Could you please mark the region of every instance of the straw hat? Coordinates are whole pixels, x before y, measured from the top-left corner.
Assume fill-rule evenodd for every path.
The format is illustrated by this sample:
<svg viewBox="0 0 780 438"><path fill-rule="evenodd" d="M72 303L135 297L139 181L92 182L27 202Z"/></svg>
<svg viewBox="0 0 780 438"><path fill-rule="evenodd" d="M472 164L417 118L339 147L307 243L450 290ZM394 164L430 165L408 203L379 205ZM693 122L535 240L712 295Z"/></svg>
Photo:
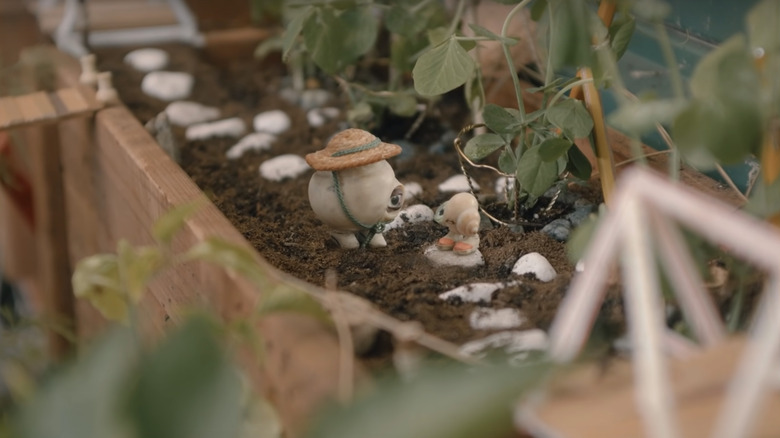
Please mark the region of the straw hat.
<svg viewBox="0 0 780 438"><path fill-rule="evenodd" d="M365 130L357 129L346 129L333 136L324 149L306 155L306 160L309 165L316 170L325 171L335 171L362 166L387 159L403 152L400 146L382 142L375 136Z"/></svg>

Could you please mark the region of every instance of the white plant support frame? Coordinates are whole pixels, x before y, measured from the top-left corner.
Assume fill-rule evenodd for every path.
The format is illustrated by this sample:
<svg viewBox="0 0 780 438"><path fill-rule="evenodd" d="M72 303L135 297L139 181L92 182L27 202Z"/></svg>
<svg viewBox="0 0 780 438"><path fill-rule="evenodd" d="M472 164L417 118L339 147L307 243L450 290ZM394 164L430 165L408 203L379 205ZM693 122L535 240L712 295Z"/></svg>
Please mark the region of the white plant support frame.
<svg viewBox="0 0 780 438"><path fill-rule="evenodd" d="M634 349L635 382L637 407L645 428L645 436L655 438L680 437L663 351L666 346L671 351L691 351L664 323L662 301L655 264L655 250L659 254L683 311L703 348L718 344L725 336L724 326L708 296L678 229L672 224L675 220L712 241L722 245L767 273L768 279L741 359L724 397L719 416L715 419L711 434L712 438L738 438L750 436L761 403L768 391L776 388L774 383L780 362L780 233L770 225L738 211L732 207L676 184L639 167L626 171L615 197L613 207L598 228L584 258L585 271L575 277L550 329L550 355L559 363L573 360L585 343L605 294L609 272L618 255L625 281L624 297L627 311L627 322Z"/></svg>
<svg viewBox="0 0 780 438"><path fill-rule="evenodd" d="M204 39L202 34L198 31L196 19L183 0L157 0L157 2L163 1L168 4L178 21L177 25L144 27L140 28L109 30L90 31L87 37L89 46L96 47L155 44L170 42L180 42L202 47ZM78 0L65 0L65 7L62 19L54 34L55 43L59 49L75 57L81 57L88 54L80 30L84 28L87 19L83 4ZM40 4L40 8L52 8L58 0L49 0Z"/></svg>

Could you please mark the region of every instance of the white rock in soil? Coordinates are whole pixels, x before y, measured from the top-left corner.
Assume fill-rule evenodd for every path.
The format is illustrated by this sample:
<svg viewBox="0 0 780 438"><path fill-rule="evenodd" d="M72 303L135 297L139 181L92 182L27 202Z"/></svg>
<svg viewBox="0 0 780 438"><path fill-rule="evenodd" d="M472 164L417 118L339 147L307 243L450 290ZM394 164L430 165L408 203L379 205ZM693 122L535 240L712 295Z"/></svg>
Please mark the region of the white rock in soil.
<svg viewBox="0 0 780 438"><path fill-rule="evenodd" d="M173 101L187 98L190 94L194 83L194 78L191 74L182 72L159 71L155 71L145 75L142 81L141 86L142 91L147 95L165 101Z"/></svg>
<svg viewBox="0 0 780 438"><path fill-rule="evenodd" d="M171 123L178 126L186 127L195 124L207 122L215 120L220 117L220 111L217 107L206 106L196 102L188 101L177 101L169 104L165 109L165 113Z"/></svg>
<svg viewBox="0 0 780 438"><path fill-rule="evenodd" d="M332 94L326 90L322 89L307 89L301 93L299 101L300 106L304 109L311 109L325 106L332 97Z"/></svg>
<svg viewBox="0 0 780 438"><path fill-rule="evenodd" d="M405 196L409 198L418 198L422 195L423 191L422 187L419 183L415 182L407 182L402 184L404 185Z"/></svg>
<svg viewBox="0 0 780 438"><path fill-rule="evenodd" d="M325 123L335 119L340 115L340 109L333 107L327 107L323 108L313 108L307 112L307 121L310 127L319 127L324 125Z"/></svg>
<svg viewBox="0 0 780 438"><path fill-rule="evenodd" d="M446 300L457 297L464 302L483 303L489 303L492 299L492 294L497 290L501 288L515 284L517 282L506 283L498 282L496 283L474 283L458 287L439 294L439 298Z"/></svg>
<svg viewBox="0 0 780 438"><path fill-rule="evenodd" d="M240 137L246 133L246 125L242 119L236 117L212 122L198 124L189 126L185 132L186 139L190 141L197 140L203 140L215 137Z"/></svg>
<svg viewBox="0 0 780 438"><path fill-rule="evenodd" d="M458 255L450 251L442 251L437 249L435 245L431 245L424 250L424 255L435 264L441 266L456 266L468 268L484 265L484 260L480 251L478 250L471 254L467 255Z"/></svg>
<svg viewBox="0 0 780 438"><path fill-rule="evenodd" d="M283 110L272 110L260 113L255 116L253 123L254 130L258 132L265 132L278 135L288 130L291 125L291 119Z"/></svg>
<svg viewBox="0 0 780 438"><path fill-rule="evenodd" d="M299 176L306 172L310 169L304 158L294 154L284 154L265 161L259 167L259 171L262 177L268 180L275 181L281 181L286 178L294 178Z"/></svg>
<svg viewBox="0 0 780 438"><path fill-rule="evenodd" d="M257 132L255 133L251 133L245 136L229 149L226 153L227 159L238 159L246 152L251 150L258 151L268 150L276 139L276 136L272 134L264 132Z"/></svg>
<svg viewBox="0 0 780 438"><path fill-rule="evenodd" d="M461 192L466 192L470 190L469 182L466 176L462 174L458 174L449 178L440 184L439 184L438 188L440 192L450 193ZM479 190L480 188L476 182L472 180L474 190Z"/></svg>
<svg viewBox="0 0 780 438"><path fill-rule="evenodd" d="M518 360L524 357L529 353L535 351L541 352L546 350L549 344L547 334L543 331L539 329L532 329L520 331L506 331L493 334L484 338L472 341L465 344L460 347L460 353L479 358L484 356L491 350L501 349L506 353L515 356Z"/></svg>
<svg viewBox="0 0 780 438"><path fill-rule="evenodd" d="M124 62L131 65L136 70L147 73L164 69L169 63L169 54L163 50L155 48L145 48L131 51L124 58Z"/></svg>
<svg viewBox="0 0 780 438"><path fill-rule="evenodd" d="M433 210L428 206L421 204L415 204L401 210L394 220L385 226L385 230L388 230L405 226L405 225L422 222L432 221L434 216Z"/></svg>
<svg viewBox="0 0 780 438"><path fill-rule="evenodd" d="M517 309L509 308L498 309L484 308L477 308L469 315L469 321L472 328L476 330L503 330L517 328L521 326L526 320Z"/></svg>
<svg viewBox="0 0 780 438"><path fill-rule="evenodd" d="M539 281L548 282L556 278L557 273L553 267L545 257L536 252L532 252L521 257L517 260L512 269L512 273L522 276L529 273L534 274Z"/></svg>

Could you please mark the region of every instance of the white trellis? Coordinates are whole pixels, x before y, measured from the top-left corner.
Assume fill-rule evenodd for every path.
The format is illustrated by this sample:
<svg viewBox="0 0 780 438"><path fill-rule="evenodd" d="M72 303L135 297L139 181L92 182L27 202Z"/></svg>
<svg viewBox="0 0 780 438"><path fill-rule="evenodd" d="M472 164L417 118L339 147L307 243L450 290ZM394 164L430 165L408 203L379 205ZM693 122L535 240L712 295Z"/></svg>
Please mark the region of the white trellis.
<svg viewBox="0 0 780 438"><path fill-rule="evenodd" d="M722 245L734 254L766 271L768 277L759 308L735 374L729 384L718 418L713 420L712 438L737 438L749 436L759 407L771 384L774 369L780 358L780 234L777 229L729 206L640 168L625 171L610 211L599 226L583 259L585 271L575 277L550 329L550 354L555 361L568 362L574 358L584 345L605 295L607 278L615 260L619 258L624 280L624 296L629 332L634 348L636 403L648 437L671 438L680 436L664 355L664 347L679 345L680 336L666 329L656 263L658 253L685 315L702 347L706 348L720 343L725 337L724 326L710 299L674 222L678 222L713 242Z"/></svg>

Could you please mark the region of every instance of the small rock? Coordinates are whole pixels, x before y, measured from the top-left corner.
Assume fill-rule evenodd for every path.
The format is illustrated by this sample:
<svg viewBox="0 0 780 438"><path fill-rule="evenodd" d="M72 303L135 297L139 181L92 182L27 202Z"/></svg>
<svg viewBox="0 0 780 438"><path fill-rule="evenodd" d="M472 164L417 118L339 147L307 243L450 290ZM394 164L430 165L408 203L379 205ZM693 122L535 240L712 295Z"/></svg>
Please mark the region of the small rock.
<svg viewBox="0 0 780 438"><path fill-rule="evenodd" d="M460 298L463 302L482 303L489 303L492 299L492 294L497 290L504 287L516 284L515 282L506 283L499 282L495 283L474 283L458 287L439 294L439 298L446 300L455 297Z"/></svg>
<svg viewBox="0 0 780 438"><path fill-rule="evenodd" d="M284 154L265 161L259 167L259 171L262 177L268 180L275 181L281 181L286 178L296 178L310 169L304 158L294 154Z"/></svg>
<svg viewBox="0 0 780 438"><path fill-rule="evenodd" d="M236 159L241 157L246 152L250 150L259 151L268 150L276 139L275 135L264 132L257 132L255 133L251 133L242 138L238 143L233 146L227 151L226 155L228 159Z"/></svg>
<svg viewBox="0 0 780 438"><path fill-rule="evenodd" d="M442 266L456 266L468 268L484 265L484 260L480 251L478 250L471 254L467 255L458 255L450 251L440 251L434 244L425 249L424 254L427 258L431 260L434 264Z"/></svg>
<svg viewBox="0 0 780 438"><path fill-rule="evenodd" d="M587 221L594 209L594 205L588 205L576 208L573 212L569 213L565 218L570 222L572 228L578 227L578 226Z"/></svg>
<svg viewBox="0 0 780 438"><path fill-rule="evenodd" d="M516 179L512 178L503 176L496 180L494 188L498 198L501 202L506 202L507 198L507 192L512 190L514 188L515 180Z"/></svg>
<svg viewBox="0 0 780 438"><path fill-rule="evenodd" d="M532 329L521 331L506 331L493 334L484 338L469 342L461 346L460 351L463 354L479 358L484 356L491 350L501 349L508 354L515 354L517 358L521 358L534 351L545 351L548 347L548 338L545 332L539 329Z"/></svg>
<svg viewBox="0 0 780 438"><path fill-rule="evenodd" d="M220 110L215 107L206 106L196 102L188 101L177 101L171 103L166 107L165 112L170 122L175 125L185 127L195 124L207 122L214 120L220 117Z"/></svg>
<svg viewBox="0 0 780 438"><path fill-rule="evenodd" d="M547 234L551 237L559 241L566 241L570 235L571 229L571 224L568 219L563 218L559 218L552 221L543 227L541 231Z"/></svg>
<svg viewBox="0 0 780 438"><path fill-rule="evenodd" d="M326 90L322 89L307 89L302 92L300 96L299 103L302 108L308 110L323 107L331 100L332 94Z"/></svg>
<svg viewBox="0 0 780 438"><path fill-rule="evenodd" d="M194 79L191 74L182 72L154 71L145 75L142 81L141 86L142 91L147 95L165 101L171 101L185 99L190 95L194 83Z"/></svg>
<svg viewBox="0 0 780 438"><path fill-rule="evenodd" d="M124 62L129 64L136 70L147 73L164 69L168 65L169 59L169 55L163 50L155 48L146 48L130 51L124 58Z"/></svg>
<svg viewBox="0 0 780 438"><path fill-rule="evenodd" d="M237 117L217 121L192 125L187 128L185 134L186 138L191 141L196 140L203 140L215 137L241 137L246 131L246 126L243 120Z"/></svg>
<svg viewBox="0 0 780 438"><path fill-rule="evenodd" d="M403 183L405 192L405 196L407 196L410 198L418 198L422 195L423 191L422 187L419 183L415 182L407 182Z"/></svg>
<svg viewBox="0 0 780 438"><path fill-rule="evenodd" d="M279 95L281 98L289 103L294 105L299 103L299 99L300 97L299 92L292 88L287 87L279 90Z"/></svg>
<svg viewBox="0 0 780 438"><path fill-rule="evenodd" d="M283 110L271 110L256 115L253 122L254 130L258 132L266 132L278 135L288 130L291 125L291 119Z"/></svg>
<svg viewBox="0 0 780 438"><path fill-rule="evenodd" d="M340 109L333 107L326 107L324 108L313 108L307 112L307 120L308 124L312 127L319 127L323 125L327 122L336 119L340 114Z"/></svg>
<svg viewBox="0 0 780 438"><path fill-rule="evenodd" d="M459 174L449 178L443 182L438 186L439 191L447 193L452 192L466 192L470 191L469 181L467 177L463 174ZM479 185L476 182L472 180L473 188L475 191L480 189Z"/></svg>
<svg viewBox="0 0 780 438"><path fill-rule="evenodd" d="M545 257L535 251L519 258L512 268L512 273L521 276L529 273L534 274L539 281L548 282L556 278L557 273L553 267Z"/></svg>
<svg viewBox="0 0 780 438"><path fill-rule="evenodd" d="M408 207L399 212L399 213L394 220L385 226L385 230L388 230L415 223L432 221L434 216L433 210L429 207L423 204L416 204Z"/></svg>
<svg viewBox="0 0 780 438"><path fill-rule="evenodd" d="M476 330L505 330L520 327L526 320L517 309L509 308L500 309L482 308L477 308L469 315L469 321L472 328Z"/></svg>
<svg viewBox="0 0 780 438"><path fill-rule="evenodd" d="M179 163L180 159L179 148L172 130L170 122L166 113L162 112L155 117L149 120L145 125L145 127L149 133L153 136L160 146L175 162Z"/></svg>

